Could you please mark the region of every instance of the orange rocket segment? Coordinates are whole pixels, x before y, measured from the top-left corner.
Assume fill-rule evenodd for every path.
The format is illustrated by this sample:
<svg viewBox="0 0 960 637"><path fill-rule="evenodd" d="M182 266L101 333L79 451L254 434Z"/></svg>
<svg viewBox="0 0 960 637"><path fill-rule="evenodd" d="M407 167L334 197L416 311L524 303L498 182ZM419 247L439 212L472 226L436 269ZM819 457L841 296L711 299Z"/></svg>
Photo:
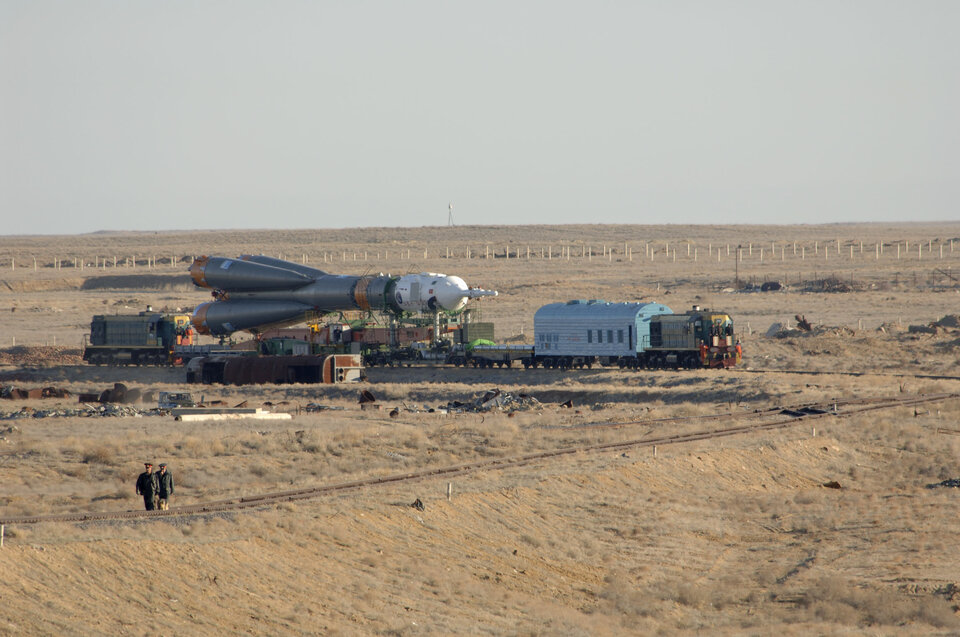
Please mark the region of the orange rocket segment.
<svg viewBox="0 0 960 637"><path fill-rule="evenodd" d="M366 311L371 310L367 293L368 287L372 279L365 276L358 279L354 291L354 299L359 309Z"/></svg>
<svg viewBox="0 0 960 637"><path fill-rule="evenodd" d="M211 333L206 322L206 317L207 311L212 302L211 302L201 304L195 308L194 312L191 318L191 322L197 332L197 333L207 335Z"/></svg>
<svg viewBox="0 0 960 637"><path fill-rule="evenodd" d="M205 279L205 269L209 261L209 256L201 256L196 258L189 269L189 272L196 286L210 288Z"/></svg>

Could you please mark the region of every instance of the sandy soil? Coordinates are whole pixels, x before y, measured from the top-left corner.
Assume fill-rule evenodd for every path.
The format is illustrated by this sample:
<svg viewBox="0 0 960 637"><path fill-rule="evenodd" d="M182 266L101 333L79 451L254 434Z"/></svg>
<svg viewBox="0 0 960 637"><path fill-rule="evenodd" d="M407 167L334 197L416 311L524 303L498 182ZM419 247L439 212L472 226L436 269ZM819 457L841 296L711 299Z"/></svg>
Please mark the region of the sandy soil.
<svg viewBox="0 0 960 637"><path fill-rule="evenodd" d="M177 482L174 506L555 449L715 427L701 417L836 399L960 392L957 349L959 224L722 227L669 226L368 229L290 232L105 233L84 236L0 238L0 385L64 387L74 398L0 401L0 516L137 509L133 484L144 460L168 461ZM521 467L358 491L252 511L143 521L7 525L0 557L0 634L224 634L677 634L956 634L960 629L960 565L950 531L958 515L958 489L927 487L960 475L960 402L955 398L931 405L835 419L764 433L650 449L576 454ZM340 272L443 270L502 293L482 304L483 319L496 321L498 338L532 333L532 313L540 304L570 298L656 298L679 310L694 304L728 310L745 345L745 366L725 372L522 371L425 368L374 369L360 386L203 387L204 399L261 404L297 413L293 421L190 424L155 415L112 417L12 417L77 408L75 394L121 383L144 390L189 390L179 369L88 367L77 359L92 313L192 306L208 298L185 277L192 254L276 254ZM428 414L425 409L472 398L491 387L538 397L542 407L508 414ZM780 292L734 291L736 281L787 283ZM355 398L363 387L376 393L384 409L361 412ZM796 313L815 324L812 333L792 330ZM308 402L339 409L304 414ZM406 407L396 419L386 414L392 406Z"/></svg>

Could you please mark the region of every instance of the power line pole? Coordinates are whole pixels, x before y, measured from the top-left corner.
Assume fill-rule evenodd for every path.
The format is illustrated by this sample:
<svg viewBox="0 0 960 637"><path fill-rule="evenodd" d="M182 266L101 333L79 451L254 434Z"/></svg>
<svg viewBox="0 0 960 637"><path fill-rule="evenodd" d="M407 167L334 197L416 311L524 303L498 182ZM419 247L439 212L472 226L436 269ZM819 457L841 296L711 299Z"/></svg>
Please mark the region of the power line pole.
<svg viewBox="0 0 960 637"><path fill-rule="evenodd" d="M735 264L735 290L739 291L740 287L739 278L739 265L740 257L742 246L738 245L736 249Z"/></svg>

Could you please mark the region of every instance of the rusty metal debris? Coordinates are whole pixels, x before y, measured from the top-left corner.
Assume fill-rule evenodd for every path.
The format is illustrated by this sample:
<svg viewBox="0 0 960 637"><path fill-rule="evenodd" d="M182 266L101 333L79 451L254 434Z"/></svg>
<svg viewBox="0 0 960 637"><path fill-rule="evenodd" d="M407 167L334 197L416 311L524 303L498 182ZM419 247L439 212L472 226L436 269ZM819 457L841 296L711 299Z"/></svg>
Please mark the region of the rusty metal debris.
<svg viewBox="0 0 960 637"><path fill-rule="evenodd" d="M812 330L812 325L807 321L803 315L797 314L795 317L797 324L798 329L808 332Z"/></svg>
<svg viewBox="0 0 960 637"><path fill-rule="evenodd" d="M361 410L379 410L380 406L377 402L377 400L373 393L368 390L362 390L359 394L358 403L360 404Z"/></svg>
<svg viewBox="0 0 960 637"><path fill-rule="evenodd" d="M39 388L24 389L11 386L0 387L0 398L5 399L16 400L50 398L64 398L68 397L72 394L66 389L51 386Z"/></svg>

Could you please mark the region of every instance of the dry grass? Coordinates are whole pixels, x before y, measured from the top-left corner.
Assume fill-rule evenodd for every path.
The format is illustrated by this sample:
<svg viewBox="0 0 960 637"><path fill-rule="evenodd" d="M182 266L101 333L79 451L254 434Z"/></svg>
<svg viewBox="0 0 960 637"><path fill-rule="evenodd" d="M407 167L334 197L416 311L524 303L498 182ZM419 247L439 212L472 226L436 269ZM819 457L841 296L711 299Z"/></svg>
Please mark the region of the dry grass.
<svg viewBox="0 0 960 637"><path fill-rule="evenodd" d="M143 609L150 608L150 631L196 634L570 634L956 634L960 564L949 533L957 517L956 491L926 486L957 475L960 437L937 430L960 430L960 401L818 422L775 432L678 446L570 456L515 468L359 491L247 512L148 521L7 526L0 596L18 601L0 609L0 634L144 633ZM500 289L502 297L484 304L484 320L497 320L499 336L531 333L533 308L557 299L657 297L679 310L693 303L730 310L743 333L748 367L765 370L856 371L865 376L594 370L567 375L539 370L370 370L370 387L387 409L362 413L355 404L357 387L202 387L207 400L271 402L287 410L315 401L346 409L295 416L294 422L247 421L195 426L157 417L16 419L17 431L0 429L0 515L139 509L133 483L145 460L169 462L177 484L174 505L388 475L490 458L711 428L704 416L835 399L958 391L957 375L959 333L911 334L905 329L955 312L956 293L925 283L933 264L874 262L788 263L746 261L740 275L757 280L836 277L880 282L846 294L815 294L796 288L777 294L729 294L732 264L684 263L684 241L694 245L843 238L898 240L959 236L960 225L700 228L460 228L439 238L457 250L516 242L607 242L668 240L682 249L678 265L663 261L451 259L399 260L399 249L416 249L437 228L361 231L97 235L104 252L176 254L259 252L307 256L314 266L332 249L392 252L389 260L327 264L333 272L436 270ZM20 269L6 274L0 333L22 344L38 338L76 344L94 313L194 305L203 296L181 283L140 278L144 289L103 288L103 273ZM187 391L178 370L92 368L74 365L39 367L18 349L0 371L5 385L63 385L77 394L121 382L142 389ZM421 409L473 398L491 387L538 396L544 408L515 414L429 414ZM0 259L81 254L88 238L0 238ZM825 327L807 335L761 336L771 322L790 322L796 312ZM72 400L0 402L0 411L76 406ZM421 408L388 418L393 405ZM186 261L168 275L184 277ZM425 511L408 506L419 497Z"/></svg>

